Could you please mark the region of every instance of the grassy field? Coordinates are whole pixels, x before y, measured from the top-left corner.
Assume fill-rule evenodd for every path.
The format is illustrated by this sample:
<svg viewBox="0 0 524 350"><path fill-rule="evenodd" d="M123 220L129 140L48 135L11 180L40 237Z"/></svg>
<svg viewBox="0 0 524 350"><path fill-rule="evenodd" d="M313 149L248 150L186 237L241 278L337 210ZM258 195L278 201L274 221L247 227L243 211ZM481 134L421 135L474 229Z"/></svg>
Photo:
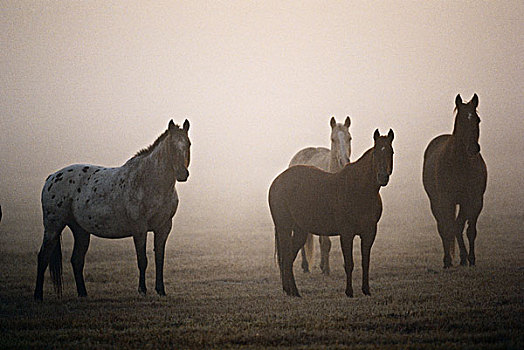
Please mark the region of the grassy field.
<svg viewBox="0 0 524 350"><path fill-rule="evenodd" d="M426 224L400 223L390 220L382 223L372 252L370 282L372 297L362 295L359 242L355 246L354 299L344 296L345 278L338 239L334 240L332 255L332 274L328 277L321 275L317 266L311 274L303 274L295 261L295 273L302 298L287 297L282 291L278 271L273 259L274 241L272 227L268 225L249 229L225 228L204 230L175 228L168 242L165 275L167 297L158 297L154 291L154 263L151 236L148 242L148 295L142 298L137 292L138 273L132 240L105 240L93 238L86 260L85 275L89 298L77 299L69 258L72 248L71 232L64 231L63 240L64 265L64 296L60 299L55 296L47 274L42 304L34 302L32 296L36 271L36 257L42 235L40 218L20 211L17 218L5 219L0 225L0 263L3 268L0 277L0 348L56 348L81 349L104 348L340 348L368 349L379 347L391 349L458 348L524 348L524 251L521 216L490 217L487 213L480 217L476 268L457 267L443 271L441 245L433 221Z"/></svg>

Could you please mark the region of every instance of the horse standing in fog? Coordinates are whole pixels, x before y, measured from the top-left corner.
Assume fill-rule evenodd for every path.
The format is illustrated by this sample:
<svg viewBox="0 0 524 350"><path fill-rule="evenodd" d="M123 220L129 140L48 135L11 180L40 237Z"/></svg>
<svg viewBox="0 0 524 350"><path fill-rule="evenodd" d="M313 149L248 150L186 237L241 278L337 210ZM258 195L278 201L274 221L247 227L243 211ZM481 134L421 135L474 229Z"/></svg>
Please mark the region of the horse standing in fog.
<svg viewBox="0 0 524 350"><path fill-rule="evenodd" d="M475 93L470 103L463 103L460 95L456 96L455 103L457 112L452 134L441 135L433 139L426 148L424 156L423 173L423 185L430 200L431 210L437 222L438 231L442 240L444 251L444 268L449 268L452 264L451 253L456 238L460 251L460 265L467 265L468 260L471 267L475 264L475 239L477 234L476 223L483 206L483 196L486 188L487 176L487 170L486 165L480 153L479 138L479 127L480 119L477 113L478 97ZM466 249L463 237L463 232L466 221L468 222L467 235L469 242L469 255ZM457 215L457 205L459 210Z"/></svg>
<svg viewBox="0 0 524 350"><path fill-rule="evenodd" d="M374 134L374 147L365 152L361 159L347 165L338 173L330 173L311 166L296 166L288 168L273 181L269 190L269 205L275 228L276 247L283 289L290 296L300 296L295 281L293 271L293 263L299 250L304 244L308 233L324 236L339 235L344 259L344 264L347 278L345 294L352 298L353 244L354 235L359 235L361 239L362 263L362 292L370 296L369 283L369 272L370 252L376 235L377 225L382 213L382 204L379 189L387 184L393 168L393 153L392 142L395 135L391 129L387 136L380 136L377 129Z"/></svg>
<svg viewBox="0 0 524 350"><path fill-rule="evenodd" d="M325 171L334 173L339 171L350 161L351 149L351 142L352 138L349 129L351 121L348 115L345 120L344 124L336 123L333 116L330 121L331 131L331 148L319 147L310 147L300 150L291 160L289 166L300 165L308 165L315 166ZM319 236L321 258L320 267L323 274L329 275L330 271L329 260L329 254L331 247L331 242L328 236ZM302 267L304 272L309 272L309 267L312 263L313 259L313 242L312 234L308 232L305 244L301 249L302 255Z"/></svg>
<svg viewBox="0 0 524 350"><path fill-rule="evenodd" d="M44 227L43 241L38 257L37 279L34 294L35 299L42 300L44 276L48 263L56 292L60 295L62 284L62 257L60 235L66 225L70 228L74 237L74 246L71 259L78 295L82 297L87 296L83 275L85 255L88 249L91 234L104 238L116 238L133 237L137 256L139 272L139 293L146 294L145 273L147 265L146 248L147 232L153 230L156 272L156 292L160 295L165 295L163 271L165 244L172 227L172 220L179 202L175 186L176 181L185 182L189 175L188 169L190 158L190 141L188 137L189 123L186 119L182 129L171 120L166 131L149 147L140 151L119 168L107 168L90 165L71 165L49 176L44 185L41 196Z"/></svg>

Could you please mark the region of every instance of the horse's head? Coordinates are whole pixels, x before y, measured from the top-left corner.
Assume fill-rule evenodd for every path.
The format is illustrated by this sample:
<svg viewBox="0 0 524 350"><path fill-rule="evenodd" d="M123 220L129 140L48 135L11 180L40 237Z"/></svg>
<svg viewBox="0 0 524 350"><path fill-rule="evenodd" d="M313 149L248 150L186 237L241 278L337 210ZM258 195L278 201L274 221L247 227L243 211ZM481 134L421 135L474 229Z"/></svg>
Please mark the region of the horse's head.
<svg viewBox="0 0 524 350"><path fill-rule="evenodd" d="M479 127L480 119L477 113L478 97L475 93L473 97L468 103L463 103L460 94L456 96L455 102L457 114L456 116L453 134L462 142L468 155L473 156L480 152L480 146L478 142L479 136Z"/></svg>
<svg viewBox="0 0 524 350"><path fill-rule="evenodd" d="M188 136L189 124L188 120L185 120L182 128L174 124L173 120L171 120L168 125L169 137L169 141L174 154L174 168L176 180L180 182L185 182L189 175L188 167L190 162L190 149L191 143Z"/></svg>
<svg viewBox="0 0 524 350"><path fill-rule="evenodd" d="M393 166L393 151L392 142L394 138L394 132L390 129L387 136L380 136L378 129L376 129L373 136L374 140L373 157L373 167L376 177L377 183L381 186L385 186L388 184L390 175L392 174Z"/></svg>
<svg viewBox="0 0 524 350"><path fill-rule="evenodd" d="M344 124L338 123L336 122L334 117L331 118L330 123L332 131L331 132L331 151L336 153L336 158L341 168L348 164L350 160L351 150L351 142L352 138L349 131L349 127L351 123L349 115L345 120Z"/></svg>

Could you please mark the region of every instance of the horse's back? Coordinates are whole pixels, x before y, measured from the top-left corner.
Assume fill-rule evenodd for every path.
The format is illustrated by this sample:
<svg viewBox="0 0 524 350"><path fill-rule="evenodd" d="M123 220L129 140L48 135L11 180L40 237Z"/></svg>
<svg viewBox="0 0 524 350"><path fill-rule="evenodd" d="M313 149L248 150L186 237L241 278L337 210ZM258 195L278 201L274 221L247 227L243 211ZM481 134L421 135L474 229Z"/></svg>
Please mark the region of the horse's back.
<svg viewBox="0 0 524 350"><path fill-rule="evenodd" d="M65 225L78 225L88 232L93 234L104 229L102 221L112 222L116 225L115 216L124 216L124 204L120 202L121 211L113 204L123 201L117 195L124 185L124 181L118 182L120 168L107 168L95 165L81 164L74 164L59 170L48 177L42 190L41 198L44 221L46 227L59 229Z"/></svg>
<svg viewBox="0 0 524 350"><path fill-rule="evenodd" d="M328 170L329 166L330 150L326 148L322 147L309 147L299 151L294 155L289 164L290 167L296 165L308 165L315 166L323 170Z"/></svg>
<svg viewBox="0 0 524 350"><path fill-rule="evenodd" d="M269 189L269 204L271 213L276 226L282 225L291 226L296 222L298 225L302 221L299 217L325 217L333 203L330 203L330 197L325 195L332 186L333 174L330 173L313 166L303 165L296 165L287 169L275 178ZM303 225L304 229L308 225Z"/></svg>

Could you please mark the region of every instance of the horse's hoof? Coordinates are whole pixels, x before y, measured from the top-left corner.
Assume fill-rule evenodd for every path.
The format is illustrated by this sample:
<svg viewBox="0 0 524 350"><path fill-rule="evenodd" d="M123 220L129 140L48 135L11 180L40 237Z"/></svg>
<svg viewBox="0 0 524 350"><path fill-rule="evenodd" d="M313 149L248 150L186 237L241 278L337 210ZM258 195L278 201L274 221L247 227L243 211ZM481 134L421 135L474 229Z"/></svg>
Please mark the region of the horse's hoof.
<svg viewBox="0 0 524 350"><path fill-rule="evenodd" d="M138 291L141 296L146 296L146 294L147 290L143 290L139 289Z"/></svg>
<svg viewBox="0 0 524 350"><path fill-rule="evenodd" d="M371 296L371 294L369 290L370 289L367 289L363 288L362 290L364 295Z"/></svg>
<svg viewBox="0 0 524 350"><path fill-rule="evenodd" d="M38 302L42 302L43 300L43 293L39 293L35 292L34 295L34 300Z"/></svg>
<svg viewBox="0 0 524 350"><path fill-rule="evenodd" d="M346 290L345 293L347 297L352 298L353 298L353 292L351 289L350 291Z"/></svg>
<svg viewBox="0 0 524 350"><path fill-rule="evenodd" d="M156 291L159 296L166 296L166 294L164 290L159 290L157 289Z"/></svg>
<svg viewBox="0 0 524 350"><path fill-rule="evenodd" d="M87 293L78 293L78 297L83 298L87 298Z"/></svg>

